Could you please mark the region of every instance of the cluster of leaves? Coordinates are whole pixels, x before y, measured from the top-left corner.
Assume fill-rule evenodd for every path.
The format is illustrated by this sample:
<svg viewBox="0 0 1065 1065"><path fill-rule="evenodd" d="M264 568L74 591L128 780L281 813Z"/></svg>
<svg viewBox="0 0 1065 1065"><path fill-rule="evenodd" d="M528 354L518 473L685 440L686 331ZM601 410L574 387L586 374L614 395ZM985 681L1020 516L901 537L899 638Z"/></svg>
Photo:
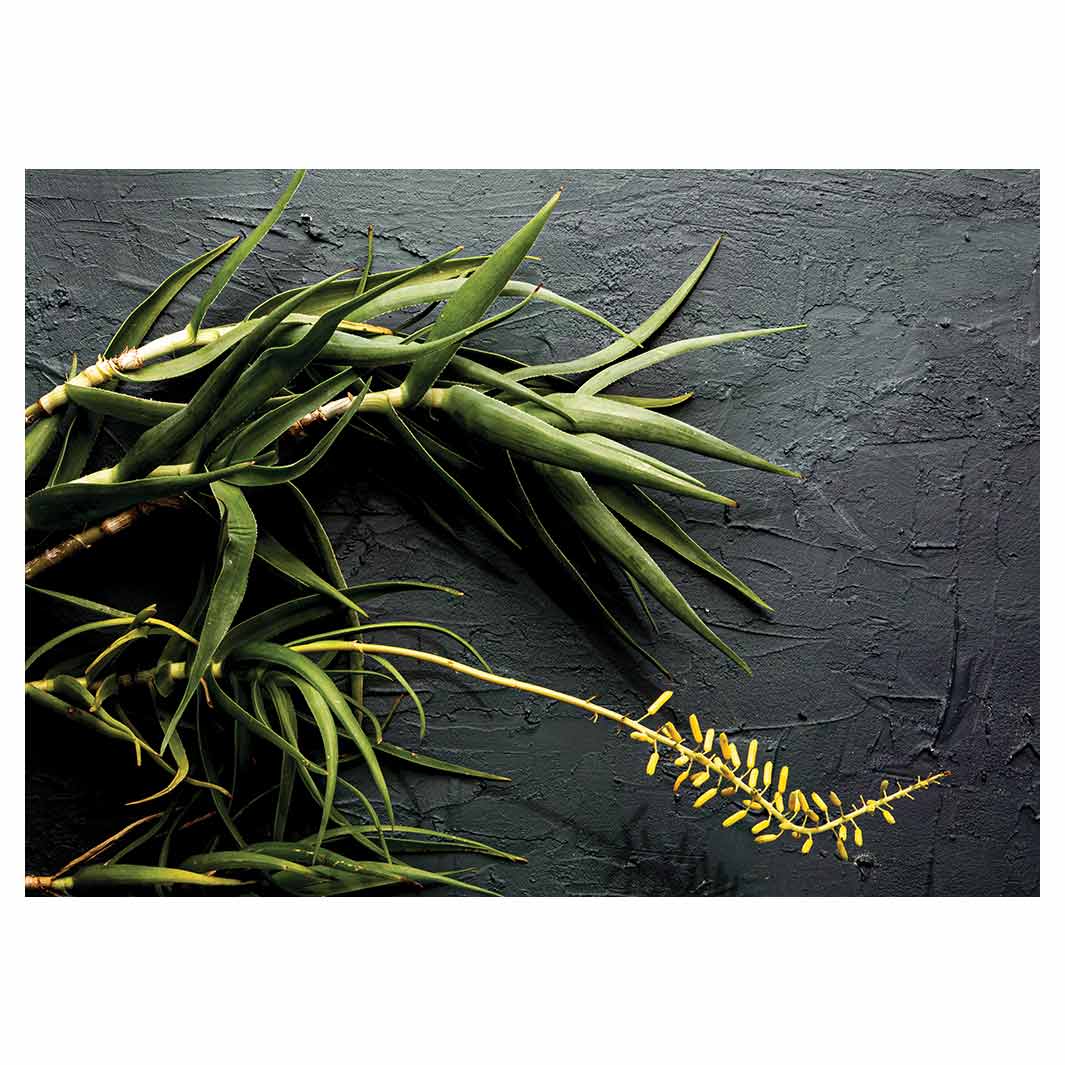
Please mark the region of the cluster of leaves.
<svg viewBox="0 0 1065 1065"><path fill-rule="evenodd" d="M47 660L49 669L26 686L33 700L126 744L170 775L150 800L170 802L166 812L110 857L113 878L120 858L156 839L161 867L205 795L213 805L207 856L192 854L182 863L186 873L231 872L294 891L358 890L432 875L343 857L324 846L340 838L370 850L387 865L400 842L439 849L456 840L396 827L379 756L415 758L384 740L391 715L374 715L365 699L365 678L381 674L399 685L425 720L413 686L388 658L298 654L280 640L325 623L331 632L360 633L397 623L367 621L363 601L415 581L348 587L317 513L295 485L346 432L403 455L509 545L540 542L628 645L651 657L606 604L602 593L563 545L575 539L596 562L614 561L628 578L745 671L748 664L697 615L640 540L664 546L762 609L764 601L688 535L646 488L729 506L736 504L684 471L631 445L656 443L791 477L792 472L661 412L683 400L603 394L604 389L641 369L692 351L784 330L762 329L704 336L645 350L643 345L669 320L708 267L717 245L668 299L640 325L627 332L562 295L513 279L558 200L557 196L489 257L459 258L460 247L416 268L373 273L372 236L364 269L276 294L236 323L206 328L206 312L298 188L301 171L261 225L240 242L230 241L177 270L128 317L95 366L78 373L27 410L26 478L59 446L48 477L26 499L30 534L84 546L118 513L160 500L191 499L219 523L218 551L205 559L200 585L179 624L156 617L151 607L133 616L91 599L75 601L102 619L72 628L33 651L27 669ZM477 336L525 307L533 299L585 315L616 335L605 348L578 358L539 366L474 345ZM249 764L254 743L270 748L278 764L270 842L248 844L230 786ZM188 283L221 258L221 266L183 331L143 344L157 318ZM278 572L306 593L239 620L253 564ZM287 548L262 520L261 499L284 492L315 554L310 563ZM122 391L121 383L164 382L194 374L201 383L184 403ZM113 465L85 474L105 422L122 434L140 430ZM316 833L292 840L287 822L296 782L320 811ZM342 742L369 772L374 801L340 774ZM56 663L54 651L69 641L111 636L118 637ZM476 488L487 468L508 488L485 503ZM361 806L367 821L355 824L335 801L340 788ZM317 421L333 423L313 441L292 429ZM401 325L384 327L374 321L404 309L417 312ZM144 660L152 636L167 637L158 659ZM517 298L505 311L488 313L500 297ZM313 736L315 760L306 756L304 734Z"/></svg>

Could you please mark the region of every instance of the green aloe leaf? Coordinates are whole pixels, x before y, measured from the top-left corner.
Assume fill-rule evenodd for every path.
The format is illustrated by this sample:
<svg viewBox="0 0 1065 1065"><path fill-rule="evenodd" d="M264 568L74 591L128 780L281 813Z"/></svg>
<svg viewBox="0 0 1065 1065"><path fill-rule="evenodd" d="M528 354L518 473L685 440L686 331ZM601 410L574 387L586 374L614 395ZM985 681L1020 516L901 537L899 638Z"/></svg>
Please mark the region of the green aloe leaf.
<svg viewBox="0 0 1065 1065"><path fill-rule="evenodd" d="M71 606L76 607L111 618L126 618L130 616L127 611L123 611L103 603L54 590L43 588L35 585L25 584L26 590L38 593L63 602Z"/></svg>
<svg viewBox="0 0 1065 1065"><path fill-rule="evenodd" d="M301 675L292 678L311 714L321 737L326 771L326 779L322 805L322 815L318 832L316 848L320 848L322 839L332 817L339 770L339 742L335 720L329 704L319 688ZM317 850L314 856L317 861Z"/></svg>
<svg viewBox="0 0 1065 1065"><path fill-rule="evenodd" d="M429 333L430 340L445 337L469 326L478 320L501 293L532 246L562 194L558 191L536 215L498 249L461 284L442 309ZM435 381L457 349L456 344L431 357L415 363L401 386L405 404L416 405Z"/></svg>
<svg viewBox="0 0 1065 1065"><path fill-rule="evenodd" d="M375 745L377 752L421 768L459 776L502 782L510 782L512 778L463 766L430 756L420 754L383 740Z"/></svg>
<svg viewBox="0 0 1065 1065"><path fill-rule="evenodd" d="M130 864L84 866L67 876L56 879L51 886L52 890L59 892L124 888L138 888L161 885L172 886L188 886L216 888L241 886L243 881L198 873L182 869Z"/></svg>
<svg viewBox="0 0 1065 1065"><path fill-rule="evenodd" d="M392 848L397 851L420 849L427 844L452 851L482 853L489 856L516 863L527 863L525 858L496 848L477 840L419 826L396 825L383 827L385 835L394 840ZM366 833L373 831L373 826L353 826L355 830L354 838L371 850L375 850L375 845L366 838ZM344 834L332 829L326 836L327 843Z"/></svg>
<svg viewBox="0 0 1065 1065"><path fill-rule="evenodd" d="M149 363L137 369L128 371L121 375L123 379L137 383L173 380L192 373L212 363L229 352L255 329L256 322L249 322L225 328L221 335L193 351L174 357Z"/></svg>
<svg viewBox="0 0 1065 1065"><path fill-rule="evenodd" d="M296 172L274 206L259 225L255 227L231 253L224 263L198 304L190 320L189 329L190 335L195 338L205 315L240 266L278 219L302 181L306 171L302 169Z"/></svg>
<svg viewBox="0 0 1065 1065"><path fill-rule="evenodd" d="M368 616L363 609L329 581L322 577L268 533L260 532L255 549L256 556L286 577L300 585L314 590L362 616Z"/></svg>
<svg viewBox="0 0 1065 1065"><path fill-rule="evenodd" d="M647 552L603 503L580 474L539 463L535 469L550 487L559 503L587 536L622 565L670 612L723 653L747 674L752 673L746 662L705 624Z"/></svg>
<svg viewBox="0 0 1065 1065"><path fill-rule="evenodd" d="M664 444L728 462L797 478L799 474L735 446L713 435L667 415L618 401L612 398L578 393L572 394L555 394L549 397L564 411L577 431L604 434L609 437ZM527 407L528 412L561 428L561 420L546 410Z"/></svg>
<svg viewBox="0 0 1065 1065"><path fill-rule="evenodd" d="M184 467L159 467L158 475L132 480L107 483L82 480L39 490L26 498L26 524L28 528L46 531L58 531L91 524L137 503L181 494L194 488L200 488L223 480L251 463L238 463L231 466L200 473L170 472Z"/></svg>
<svg viewBox="0 0 1065 1065"><path fill-rule="evenodd" d="M53 416L38 421L30 428L25 437L25 477L28 478L51 449L59 436L62 426L62 418Z"/></svg>
<svg viewBox="0 0 1065 1065"><path fill-rule="evenodd" d="M157 424L182 409L185 404L147 399L96 387L68 385L68 399L75 406L100 415L115 417L122 421L149 426Z"/></svg>
<svg viewBox="0 0 1065 1065"><path fill-rule="evenodd" d="M621 361L605 368L581 384L576 391L580 394L594 395L615 382L641 370L670 359L696 351L735 342L807 328L804 323L789 326L744 330L686 339L662 346Z"/></svg>
<svg viewBox="0 0 1065 1065"><path fill-rule="evenodd" d="M598 369L630 353L666 324L676 312L707 269L720 243L720 239L713 245L708 253L677 290L642 323L628 333L628 338L619 339L600 351L575 359L529 367L510 372L508 376L517 381L543 376L547 373L558 374L582 373Z"/></svg>
<svg viewBox="0 0 1065 1065"><path fill-rule="evenodd" d="M106 348L103 357L108 359L120 354L126 349L138 347L155 322L170 303L186 286L192 279L234 245L239 238L234 237L186 264L170 275L143 301L135 308L122 324Z"/></svg>
<svg viewBox="0 0 1065 1065"><path fill-rule="evenodd" d="M164 754L185 710L204 675L208 672L214 655L230 628L244 598L252 559L256 549L257 527L254 514L240 489L224 484L213 484L212 490L223 516L222 547L218 571L206 610L197 648L187 672L186 686L177 707L166 728L160 750Z"/></svg>
<svg viewBox="0 0 1065 1065"><path fill-rule="evenodd" d="M491 398L464 386L456 385L443 390L435 405L461 428L470 434L526 457L580 471L640 484L727 505L735 505L731 500L705 489L686 474L679 476L658 460L633 451L614 441L595 440L592 434L570 434L548 424L539 417Z"/></svg>
<svg viewBox="0 0 1065 1065"><path fill-rule="evenodd" d="M596 493L609 508L642 531L651 536L700 569L733 588L752 602L771 613L773 609L745 583L692 539L668 513L638 488L600 483L593 486Z"/></svg>

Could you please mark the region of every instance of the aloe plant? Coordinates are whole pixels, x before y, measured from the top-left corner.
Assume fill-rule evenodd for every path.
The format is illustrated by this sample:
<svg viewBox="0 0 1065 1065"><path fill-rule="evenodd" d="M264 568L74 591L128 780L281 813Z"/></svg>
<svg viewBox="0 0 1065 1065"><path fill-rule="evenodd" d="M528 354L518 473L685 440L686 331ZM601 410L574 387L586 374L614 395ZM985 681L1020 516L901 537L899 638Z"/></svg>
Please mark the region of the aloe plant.
<svg viewBox="0 0 1065 1065"><path fill-rule="evenodd" d="M375 678L396 682L426 728L423 701L394 658L419 658L415 649L370 643L365 636L381 628L440 633L477 660L480 679L504 684L460 635L427 622L367 619L364 601L400 589L432 587L408 580L362 586L347 583L316 513L294 484L349 432L408 458L421 477L434 480L470 516L511 547L540 542L625 643L659 664L606 604L602 588L572 559L566 545L582 542L591 558L614 560L627 577L746 673L750 666L696 612L645 548L650 542L695 565L759 610L771 609L758 594L700 545L647 489L728 507L735 502L682 469L634 445L659 444L775 475L799 474L664 413L681 401L602 391L656 363L699 350L803 328L802 324L731 332L644 348L704 275L717 244L651 316L628 331L562 295L513 279L559 200L558 193L492 255L458 259L459 246L414 269L372 272L372 230L365 267L278 294L251 310L243 322L205 325L210 306L300 186L299 171L260 227L191 261L164 281L126 320L96 364L80 371L27 407L26 477L30 477L59 444L49 475L26 498L27 529L56 541L26 564L34 583L65 559L169 506L196 506L219 526L217 555L205 558L200 586L179 622L31 585L97 618L69 629L34 650L27 663L29 700L130 747L138 764L153 765L164 777L139 803L165 804L157 816L106 842L107 862L33 881L42 890L149 885L165 890L224 872L215 885L325 895L412 883L439 883L438 875L394 861L398 842L462 849L509 861L517 857L470 841L395 826L384 764L395 759L443 772L499 778L404 750L385 738L395 712L371 709L366 681ZM608 344L592 354L540 365L477 346L477 337L534 300L586 316L612 335ZM265 491L287 494L315 549L310 562L292 554L260 520ZM172 299L207 268L221 264L184 330L145 342L151 327ZM257 566L279 573L305 593L248 615L245 592ZM232 782L246 782L250 748L269 750L274 775L263 794L238 807ZM117 463L85 473L102 424L136 434ZM202 372L207 375L186 401L128 394L122 384L164 382ZM432 324L385 325L381 316L443 303ZM313 832L289 830L297 794L317 812ZM347 758L362 765L370 785L358 789L341 769ZM121 859L154 848L156 863L148 872ZM357 802L366 820L356 824L337 803L341 793ZM56 651L101 637L106 643L57 661ZM272 795L273 815L265 825L258 799ZM372 853L371 860L343 855L341 844ZM510 684L537 695L547 690L521 681ZM153 637L166 639L160 655L151 653ZM497 299L518 301L492 314ZM272 838L249 840L249 827ZM813 836L789 820L788 831Z"/></svg>

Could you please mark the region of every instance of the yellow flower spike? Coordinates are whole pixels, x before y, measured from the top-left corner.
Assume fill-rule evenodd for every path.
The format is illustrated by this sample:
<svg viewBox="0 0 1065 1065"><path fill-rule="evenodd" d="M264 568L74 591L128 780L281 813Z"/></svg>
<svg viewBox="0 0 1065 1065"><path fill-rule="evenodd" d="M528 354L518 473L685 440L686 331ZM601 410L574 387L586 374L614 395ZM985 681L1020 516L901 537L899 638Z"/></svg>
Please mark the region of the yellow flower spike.
<svg viewBox="0 0 1065 1065"><path fill-rule="evenodd" d="M748 815L748 809L744 809L734 813L728 817L724 819L722 823L723 827L730 827L736 824Z"/></svg>
<svg viewBox="0 0 1065 1065"><path fill-rule="evenodd" d="M883 808L880 808L880 812L886 822L893 825L896 823L894 818L892 814L887 810Z"/></svg>
<svg viewBox="0 0 1065 1065"><path fill-rule="evenodd" d="M691 770L687 769L676 778L673 785L673 793L676 794L681 786L690 774Z"/></svg>
<svg viewBox="0 0 1065 1065"><path fill-rule="evenodd" d="M752 834L756 835L763 832L772 824L772 818L765 818L765 819L756 823L751 829Z"/></svg>
<svg viewBox="0 0 1065 1065"><path fill-rule="evenodd" d="M693 808L699 808L711 800L717 792L717 789L710 789L698 796L693 804Z"/></svg>
<svg viewBox="0 0 1065 1065"><path fill-rule="evenodd" d="M646 710L644 716L648 717L653 716L665 705L674 694L670 689L661 693L658 697Z"/></svg>
<svg viewBox="0 0 1065 1065"><path fill-rule="evenodd" d="M709 753L712 749L715 736L715 729L709 729L704 735L703 741L702 741L704 753Z"/></svg>
<svg viewBox="0 0 1065 1065"><path fill-rule="evenodd" d="M834 806L842 808L842 803L838 796L835 792L830 790L829 795L829 800Z"/></svg>
<svg viewBox="0 0 1065 1065"><path fill-rule="evenodd" d="M729 748L729 759L734 769L735 768L740 768L741 762L738 750L735 744L730 743Z"/></svg>
<svg viewBox="0 0 1065 1065"><path fill-rule="evenodd" d="M773 799L773 803L778 812L783 813L784 811L784 802L782 792L777 792Z"/></svg>
<svg viewBox="0 0 1065 1065"><path fill-rule="evenodd" d="M700 787L709 780L710 774L708 771L703 771L696 774L692 779L693 786Z"/></svg>
<svg viewBox="0 0 1065 1065"><path fill-rule="evenodd" d="M783 765L780 770L777 786L777 790L782 793L786 791L789 773L789 766Z"/></svg>
<svg viewBox="0 0 1065 1065"><path fill-rule="evenodd" d="M758 743L758 739L752 739L749 743L746 756L746 765L747 769L751 769L755 767L757 757Z"/></svg>
<svg viewBox="0 0 1065 1065"><path fill-rule="evenodd" d="M695 743L700 745L703 741L703 734L697 716L693 713L689 715L689 727Z"/></svg>
<svg viewBox="0 0 1065 1065"><path fill-rule="evenodd" d="M719 735L718 739L722 757L726 759L730 758L731 745L726 734L722 731Z"/></svg>
<svg viewBox="0 0 1065 1065"><path fill-rule="evenodd" d="M829 808L823 799L815 792L811 792L811 798L819 809L827 815L829 812Z"/></svg>
<svg viewBox="0 0 1065 1065"><path fill-rule="evenodd" d="M808 835L802 846L801 851L802 854L808 854L812 848L813 844L813 839L812 835Z"/></svg>
<svg viewBox="0 0 1065 1065"><path fill-rule="evenodd" d="M646 773L649 777L653 775L657 767L659 759L659 754L656 748L651 754L646 766Z"/></svg>
<svg viewBox="0 0 1065 1065"><path fill-rule="evenodd" d="M763 768L762 783L763 789L769 789L772 781L773 773L773 762L770 760L764 764Z"/></svg>
<svg viewBox="0 0 1065 1065"><path fill-rule="evenodd" d="M836 847L837 853L841 860L848 861L849 857L848 853L842 839L837 836L836 841Z"/></svg>

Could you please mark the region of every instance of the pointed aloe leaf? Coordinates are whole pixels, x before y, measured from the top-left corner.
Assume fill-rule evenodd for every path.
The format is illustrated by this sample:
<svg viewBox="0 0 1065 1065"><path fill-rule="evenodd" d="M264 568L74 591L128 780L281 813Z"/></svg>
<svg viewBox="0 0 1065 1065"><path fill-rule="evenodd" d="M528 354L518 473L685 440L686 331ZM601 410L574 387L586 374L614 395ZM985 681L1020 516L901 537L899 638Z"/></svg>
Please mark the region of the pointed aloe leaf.
<svg viewBox="0 0 1065 1065"><path fill-rule="evenodd" d="M411 430L402 416L390 406L386 410L387 417L396 430L401 442L405 444L425 467L434 474L472 510L479 518L513 547L520 549L520 545L506 531L494 516L475 498L465 486L433 457Z"/></svg>
<svg viewBox="0 0 1065 1065"><path fill-rule="evenodd" d="M429 334L430 340L446 336L471 325L479 319L500 294L532 246L562 194L558 191L536 215L498 249L464 281L440 312ZM430 359L423 359L413 365L401 387L405 405L415 405L419 402L448 363L457 348L458 344L436 354Z"/></svg>
<svg viewBox="0 0 1065 1065"><path fill-rule="evenodd" d="M574 583L604 617L611 628L622 640L649 661L665 676L670 676L669 671L636 640L608 608L578 568L563 551L542 521L534 507L511 455L507 453L507 457L513 479L518 490L518 498L520 505L536 535Z"/></svg>
<svg viewBox="0 0 1065 1065"><path fill-rule="evenodd" d="M35 585L25 584L26 590L42 594L82 609L111 618L126 618L130 616L127 611L123 611L103 603L50 589L43 588Z"/></svg>
<svg viewBox="0 0 1065 1065"><path fill-rule="evenodd" d="M72 405L103 416L110 416L126 422L148 426L157 424L179 411L185 404L147 399L96 387L90 388L68 384L68 398Z"/></svg>
<svg viewBox="0 0 1065 1065"><path fill-rule="evenodd" d="M541 407L556 415L566 423L576 428L576 422L552 397L540 395L527 387L511 380L506 375L457 354L451 358L450 368L456 371L463 379L499 390L515 400L522 400Z"/></svg>
<svg viewBox="0 0 1065 1065"><path fill-rule="evenodd" d="M26 523L28 528L46 531L59 531L91 524L140 502L164 498L219 482L252 464L245 462L202 473L171 472L185 467L159 467L160 474L138 479L108 483L82 480L39 490L26 498Z"/></svg>
<svg viewBox="0 0 1065 1065"><path fill-rule="evenodd" d="M642 323L628 333L630 339L619 339L600 351L575 359L529 367L510 372L508 376L517 381L543 376L547 373L556 374L582 373L598 369L630 353L665 325L685 300L709 265L720 243L720 239L713 245L708 253L677 290Z"/></svg>
<svg viewBox="0 0 1065 1065"><path fill-rule="evenodd" d="M199 635L199 643L188 669L185 689L164 733L159 753L165 753L184 712L204 675L208 671L215 653L230 628L244 598L252 559L256 549L257 529L254 513L239 488L224 484L215 484L211 486L223 518L221 559Z"/></svg>
<svg viewBox="0 0 1065 1065"><path fill-rule="evenodd" d="M706 625L647 552L603 503L580 474L539 463L535 468L552 490L560 505L591 540L613 557L626 569L669 611L719 650L748 674L752 672L745 661Z"/></svg>
<svg viewBox="0 0 1065 1065"><path fill-rule="evenodd" d="M322 577L268 533L260 532L255 548L255 555L284 576L303 586L314 590L362 616L367 617L365 610L327 580Z"/></svg>
<svg viewBox="0 0 1065 1065"><path fill-rule="evenodd" d="M585 395L594 395L615 382L641 370L670 359L696 351L735 342L807 328L806 323L788 326L736 331L687 339L662 346L625 359L601 370L579 386L577 393Z"/></svg>
<svg viewBox="0 0 1065 1065"><path fill-rule="evenodd" d="M611 393L610 399L616 402L625 403L634 406L647 409L663 409L681 405L693 398L695 392L686 392L670 397L654 397L634 396Z"/></svg>
<svg viewBox="0 0 1065 1065"><path fill-rule="evenodd" d="M510 782L511 778L504 776L470 768L429 756L416 753L386 741L376 743L375 748L380 754L384 754L420 768L441 772L452 775L503 782Z"/></svg>
<svg viewBox="0 0 1065 1065"><path fill-rule="evenodd" d="M124 350L138 347L155 322L170 303L194 277L232 247L239 238L234 237L184 265L165 279L151 294L134 309L122 324L106 348L103 357L108 359L121 354Z"/></svg>
<svg viewBox="0 0 1065 1065"><path fill-rule="evenodd" d="M477 840L423 827L404 825L385 826L384 834L396 839L392 849L404 849L417 841L434 842L456 851L465 851L484 854L501 859L518 863L526 863L528 859L506 852ZM364 833L373 830L373 826L354 826L359 833L358 841L373 850L373 845L366 840ZM327 842L340 838L343 834L335 829L326 834ZM414 839L399 839L400 836L410 836Z"/></svg>
<svg viewBox="0 0 1065 1065"><path fill-rule="evenodd" d="M247 487L262 487L287 483L303 476L320 461L358 412L369 389L368 380L343 414L307 453L295 462L281 466L271 466L253 467L237 473L228 479L229 483Z"/></svg>
<svg viewBox="0 0 1065 1065"><path fill-rule="evenodd" d="M799 474L733 445L722 439L670 416L619 401L612 397L578 393L555 394L550 397L556 405L566 412L577 431L604 434L615 439L627 439L664 444L728 462L797 478ZM528 407L529 413L560 426L559 420L545 410Z"/></svg>
<svg viewBox="0 0 1065 1065"><path fill-rule="evenodd" d="M213 888L241 886L244 882L240 880L209 875L176 868L130 864L87 865L64 877L58 878L51 884L51 889L59 892L124 888L133 889L159 885L209 887Z"/></svg>
<svg viewBox="0 0 1065 1065"><path fill-rule="evenodd" d="M642 531L651 536L700 569L733 588L752 602L771 613L773 609L745 583L692 539L668 513L638 488L600 483L594 486L595 492L608 507Z"/></svg>
<svg viewBox="0 0 1065 1065"><path fill-rule="evenodd" d="M299 169L295 174L273 207L260 224L253 229L229 255L195 309L189 324L190 335L195 338L205 315L242 263L276 222L299 186L305 174L305 170Z"/></svg>
<svg viewBox="0 0 1065 1065"><path fill-rule="evenodd" d="M327 774L322 804L322 815L318 832L315 859L332 816L338 777L339 757L339 742L334 716L328 703L317 687L300 676L295 676L294 682L299 690L313 718L322 740L324 759Z"/></svg>
<svg viewBox="0 0 1065 1065"><path fill-rule="evenodd" d="M657 459L636 452L614 441L597 441L589 434L570 434L546 423L543 419L494 399L461 384L441 390L433 405L469 434L529 458L580 471L644 485L727 505L735 505L732 501L702 487L685 474L679 477Z"/></svg>
<svg viewBox="0 0 1065 1065"><path fill-rule="evenodd" d="M421 738L425 737L427 728L426 717L423 704L415 689L397 667L387 659L375 654L368 654L368 657L379 665L401 686L414 705L419 719L419 734ZM386 719L386 727L389 722Z"/></svg>

